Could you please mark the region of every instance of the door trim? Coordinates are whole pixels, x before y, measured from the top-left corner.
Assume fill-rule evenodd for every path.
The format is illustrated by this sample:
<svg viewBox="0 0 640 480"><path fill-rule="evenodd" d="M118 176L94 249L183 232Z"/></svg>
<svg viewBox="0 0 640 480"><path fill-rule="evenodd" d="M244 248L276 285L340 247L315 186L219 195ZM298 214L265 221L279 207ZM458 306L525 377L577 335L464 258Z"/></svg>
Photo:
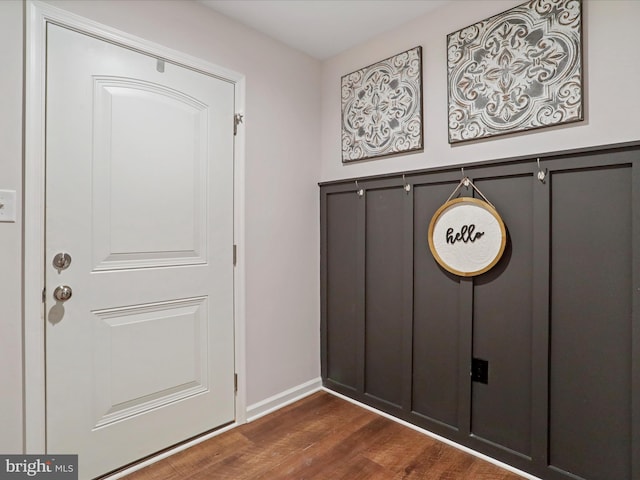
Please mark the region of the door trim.
<svg viewBox="0 0 640 480"><path fill-rule="evenodd" d="M45 329L44 311L42 297L44 285L45 217L45 150L46 24L53 23L149 55L155 56L234 84L235 90L235 111L242 113L245 109L245 76L241 74L158 44L140 38L36 0L27 0L25 6L26 57L25 62L25 102L23 274L22 305L24 336L23 372L24 376L24 453L40 454L46 453ZM234 241L238 250L238 261L234 270L234 342L235 370L239 378L235 404L235 424L246 423L245 284L245 128L239 128L234 140Z"/></svg>

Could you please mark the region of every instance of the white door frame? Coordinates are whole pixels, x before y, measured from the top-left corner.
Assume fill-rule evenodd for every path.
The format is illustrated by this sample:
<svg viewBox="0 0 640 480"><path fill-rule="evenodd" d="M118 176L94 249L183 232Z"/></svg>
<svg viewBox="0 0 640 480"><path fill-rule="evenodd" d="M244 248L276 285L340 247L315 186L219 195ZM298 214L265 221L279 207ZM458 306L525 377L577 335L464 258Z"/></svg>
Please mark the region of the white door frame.
<svg viewBox="0 0 640 480"><path fill-rule="evenodd" d="M235 112L244 112L245 79L243 75L191 56L95 22L37 0L27 0L25 22L26 36L24 202L23 270L24 386L24 443L25 453L42 454L46 452L45 327L44 308L42 298L45 277L44 272L45 231L44 227L45 209L45 150L46 24L52 23L100 38L230 82L235 85ZM239 379L235 405L236 425L246 422L245 301L244 230L245 179L244 128L239 128L234 144L234 242L238 247L238 262L234 272L234 329L235 369Z"/></svg>

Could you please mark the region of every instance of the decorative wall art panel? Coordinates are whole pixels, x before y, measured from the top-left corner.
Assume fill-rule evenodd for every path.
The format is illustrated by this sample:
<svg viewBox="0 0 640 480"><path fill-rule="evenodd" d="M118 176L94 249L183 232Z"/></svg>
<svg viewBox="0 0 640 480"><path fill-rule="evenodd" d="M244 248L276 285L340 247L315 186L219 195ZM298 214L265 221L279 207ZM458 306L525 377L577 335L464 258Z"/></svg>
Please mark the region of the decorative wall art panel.
<svg viewBox="0 0 640 480"><path fill-rule="evenodd" d="M342 114L342 162L349 162L423 149L422 90L422 48L419 46L342 77L341 82Z"/></svg>
<svg viewBox="0 0 640 480"><path fill-rule="evenodd" d="M448 35L447 40L448 74L448 107L449 143L453 143L583 120L583 89L581 33L581 0L533 0L522 5Z"/></svg>

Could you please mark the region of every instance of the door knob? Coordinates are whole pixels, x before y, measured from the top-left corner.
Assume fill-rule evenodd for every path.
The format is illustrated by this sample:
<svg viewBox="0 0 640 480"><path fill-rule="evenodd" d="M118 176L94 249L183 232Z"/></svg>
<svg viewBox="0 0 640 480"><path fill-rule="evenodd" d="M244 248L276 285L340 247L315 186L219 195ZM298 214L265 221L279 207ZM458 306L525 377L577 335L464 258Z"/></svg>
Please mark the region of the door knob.
<svg viewBox="0 0 640 480"><path fill-rule="evenodd" d="M72 297L72 291L71 287L64 285L63 286L59 286L54 290L53 295L55 299L61 302L64 302L68 300Z"/></svg>

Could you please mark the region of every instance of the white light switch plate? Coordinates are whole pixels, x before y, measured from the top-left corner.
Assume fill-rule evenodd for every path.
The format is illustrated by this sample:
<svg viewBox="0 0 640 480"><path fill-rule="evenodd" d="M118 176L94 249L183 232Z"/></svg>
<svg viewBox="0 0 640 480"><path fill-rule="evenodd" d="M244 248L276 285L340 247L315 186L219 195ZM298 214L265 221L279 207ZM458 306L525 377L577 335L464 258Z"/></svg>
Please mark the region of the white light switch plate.
<svg viewBox="0 0 640 480"><path fill-rule="evenodd" d="M16 222L16 191L6 190L0 190L0 222Z"/></svg>

